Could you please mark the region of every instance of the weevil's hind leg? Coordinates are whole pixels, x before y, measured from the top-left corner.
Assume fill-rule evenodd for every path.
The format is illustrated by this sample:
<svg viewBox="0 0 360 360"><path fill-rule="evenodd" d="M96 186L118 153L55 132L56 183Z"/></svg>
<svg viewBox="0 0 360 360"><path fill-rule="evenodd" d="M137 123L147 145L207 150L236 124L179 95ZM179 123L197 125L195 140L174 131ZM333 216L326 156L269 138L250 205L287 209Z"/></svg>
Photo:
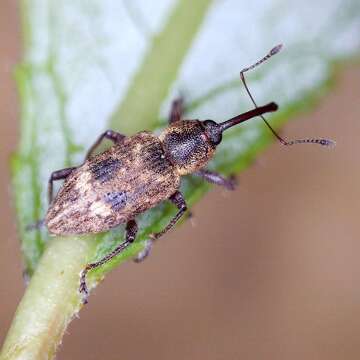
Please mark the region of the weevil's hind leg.
<svg viewBox="0 0 360 360"><path fill-rule="evenodd" d="M163 230L157 233L151 234L149 239L147 241L144 248L138 255L134 260L136 262L140 262L144 260L149 254L151 250L154 241L158 239L172 228L182 216L185 212L187 210L187 206L184 198L180 191L176 191L169 199L178 209L178 213L174 216Z"/></svg>
<svg viewBox="0 0 360 360"><path fill-rule="evenodd" d="M202 178L210 183L225 187L228 190L234 190L236 186L236 180L234 176L230 177L231 178L226 178L220 174L210 171L206 169L202 169L198 171L193 173L195 175L202 177Z"/></svg>
<svg viewBox="0 0 360 360"><path fill-rule="evenodd" d="M184 101L183 97L178 97L180 98L176 98L172 103L168 121L169 123L170 124L177 121L181 120L182 116L184 112Z"/></svg>
<svg viewBox="0 0 360 360"><path fill-rule="evenodd" d="M85 157L85 160L92 156L95 150L100 144L104 139L107 139L114 142L115 143L121 143L126 137L126 136L120 133L116 132L112 130L106 130L105 132L101 134L95 142L90 148L87 153Z"/></svg>
<svg viewBox="0 0 360 360"><path fill-rule="evenodd" d="M69 167L71 168L67 168L59 170L53 172L50 177L48 183L48 201L50 205L53 199L53 182L55 181L64 179L68 177L76 167Z"/></svg>
<svg viewBox="0 0 360 360"><path fill-rule="evenodd" d="M86 265L86 266L81 273L80 278L80 282L79 291L82 296L82 300L84 304L87 304L88 290L86 282L86 276L89 271L96 268L101 266L112 259L119 254L124 250L135 240L138 229L137 224L135 220L130 220L126 225L126 230L125 241L115 248L112 252L108 254L100 260L94 263L90 263Z"/></svg>

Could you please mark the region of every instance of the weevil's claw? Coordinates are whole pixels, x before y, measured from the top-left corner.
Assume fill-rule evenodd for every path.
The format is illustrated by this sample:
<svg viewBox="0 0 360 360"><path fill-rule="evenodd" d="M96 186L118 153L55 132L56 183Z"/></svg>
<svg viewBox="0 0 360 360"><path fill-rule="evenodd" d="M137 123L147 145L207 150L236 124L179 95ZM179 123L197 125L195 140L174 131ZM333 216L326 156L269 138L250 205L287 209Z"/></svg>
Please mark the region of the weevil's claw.
<svg viewBox="0 0 360 360"><path fill-rule="evenodd" d="M151 251L153 244L154 239L155 241L155 236L152 234L150 234L149 237L150 239L147 240L146 239L144 248L141 250L133 260L135 263L139 263L146 259L149 255Z"/></svg>

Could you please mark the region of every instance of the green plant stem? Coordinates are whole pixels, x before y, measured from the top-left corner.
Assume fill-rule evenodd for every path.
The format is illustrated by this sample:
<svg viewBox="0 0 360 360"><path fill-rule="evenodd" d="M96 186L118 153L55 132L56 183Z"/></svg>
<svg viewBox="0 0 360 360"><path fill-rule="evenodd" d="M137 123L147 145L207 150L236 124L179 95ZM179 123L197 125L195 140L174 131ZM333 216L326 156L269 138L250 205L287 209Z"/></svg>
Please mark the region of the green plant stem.
<svg viewBox="0 0 360 360"><path fill-rule="evenodd" d="M68 237L66 238L54 238L43 255L21 302L20 302L0 355L0 360L29 359L49 359L53 357L68 324L81 308L81 303L78 291L79 281L79 274L88 258L92 256L95 250L95 241L89 237Z"/></svg>

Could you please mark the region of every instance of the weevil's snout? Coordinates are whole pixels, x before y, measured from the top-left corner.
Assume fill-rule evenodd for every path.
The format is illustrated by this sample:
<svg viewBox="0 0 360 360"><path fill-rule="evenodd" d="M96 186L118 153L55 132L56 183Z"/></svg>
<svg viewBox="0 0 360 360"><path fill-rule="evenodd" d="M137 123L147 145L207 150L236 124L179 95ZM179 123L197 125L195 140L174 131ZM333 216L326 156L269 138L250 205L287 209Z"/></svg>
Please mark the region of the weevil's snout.
<svg viewBox="0 0 360 360"><path fill-rule="evenodd" d="M229 128L248 120L253 118L257 116L260 116L265 113L277 111L278 107L276 103L272 102L268 104L254 109L236 116L226 121L221 123L217 123L212 120L206 120L201 123L205 129L205 133L207 137L210 142L214 147L218 145L222 140L222 133Z"/></svg>
<svg viewBox="0 0 360 360"><path fill-rule="evenodd" d="M202 122L205 129L205 133L212 145L216 146L217 145L222 141L222 130L220 125L214 121L212 120L206 120Z"/></svg>
<svg viewBox="0 0 360 360"><path fill-rule="evenodd" d="M241 123L249 120L255 117L259 116L261 117L264 113L274 112L278 110L278 106L276 103L272 102L263 106L257 107L251 110L236 116L226 121L219 124L220 131L222 132L228 129L229 128Z"/></svg>

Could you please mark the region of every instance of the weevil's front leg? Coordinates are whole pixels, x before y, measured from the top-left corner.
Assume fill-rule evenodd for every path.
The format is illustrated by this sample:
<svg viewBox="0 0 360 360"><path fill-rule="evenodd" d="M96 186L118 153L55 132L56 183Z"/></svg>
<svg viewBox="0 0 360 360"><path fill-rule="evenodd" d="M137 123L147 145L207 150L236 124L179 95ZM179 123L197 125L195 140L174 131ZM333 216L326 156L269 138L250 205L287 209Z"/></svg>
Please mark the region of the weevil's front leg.
<svg viewBox="0 0 360 360"><path fill-rule="evenodd" d="M149 254L151 250L153 242L159 238L171 229L177 222L182 216L187 209L187 206L184 198L180 191L176 191L169 199L179 209L177 213L171 220L163 230L157 233L151 234L149 239L146 241L144 249L142 250L134 260L136 262L140 262L144 260Z"/></svg>
<svg viewBox="0 0 360 360"><path fill-rule="evenodd" d="M234 177L226 178L219 174L215 172L210 171L206 169L201 169L193 174L201 177L205 180L211 183L222 186L229 190L234 190L236 186L236 182Z"/></svg>
<svg viewBox="0 0 360 360"><path fill-rule="evenodd" d="M137 224L134 220L130 220L126 226L126 232L125 241L117 247L110 253L97 262L87 264L81 273L80 278L80 282L79 291L82 295L82 300L84 304L87 304L88 290L86 282L86 276L89 271L93 269L101 266L112 259L119 254L124 250L135 240L138 229Z"/></svg>
<svg viewBox="0 0 360 360"><path fill-rule="evenodd" d="M181 119L184 112L184 101L182 97L179 97L172 102L172 104L168 120L170 124L176 121L182 120Z"/></svg>
<svg viewBox="0 0 360 360"><path fill-rule="evenodd" d="M51 204L53 197L53 183L54 181L64 179L68 177L76 167L69 167L71 168L67 168L59 170L53 172L50 177L48 183L48 200L49 204Z"/></svg>
<svg viewBox="0 0 360 360"><path fill-rule="evenodd" d="M120 143L127 137L124 135L119 133L112 130L106 130L105 132L101 134L92 146L91 146L86 155L85 160L92 156L92 155L94 151L100 144L104 139L107 139L112 141L115 143Z"/></svg>

